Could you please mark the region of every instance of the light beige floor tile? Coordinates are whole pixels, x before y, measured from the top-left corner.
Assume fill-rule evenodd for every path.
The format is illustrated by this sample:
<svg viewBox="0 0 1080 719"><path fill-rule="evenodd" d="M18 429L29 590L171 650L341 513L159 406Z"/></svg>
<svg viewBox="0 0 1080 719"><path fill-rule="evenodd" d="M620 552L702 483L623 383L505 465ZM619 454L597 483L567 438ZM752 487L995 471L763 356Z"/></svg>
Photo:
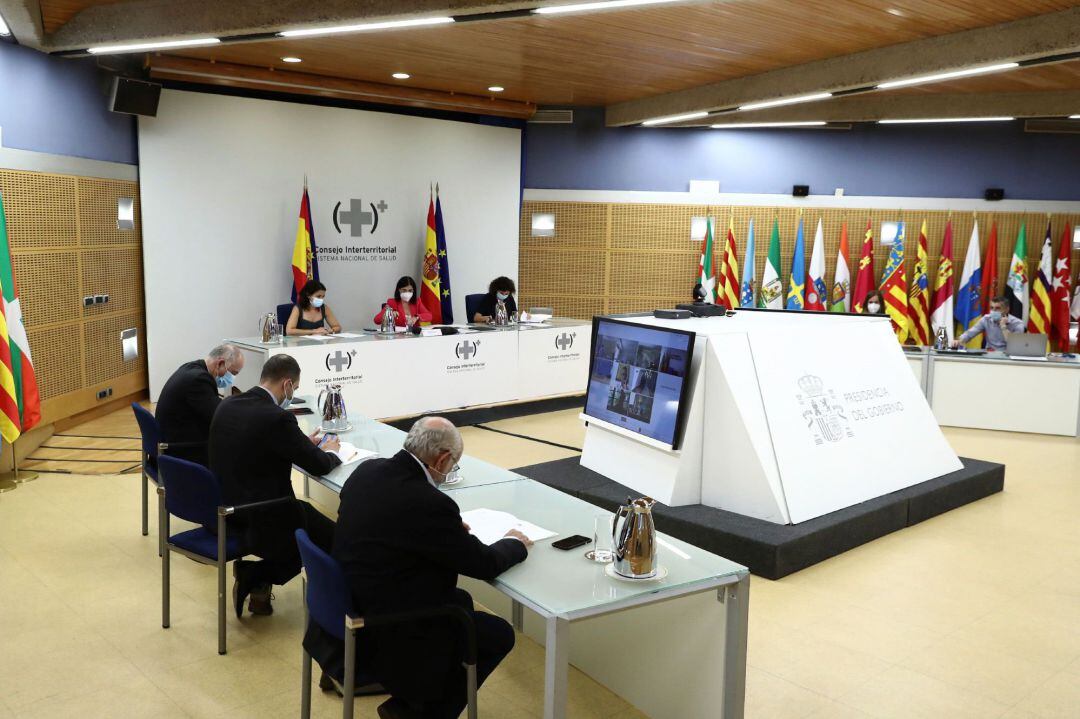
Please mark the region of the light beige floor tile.
<svg viewBox="0 0 1080 719"><path fill-rule="evenodd" d="M584 423L579 419L582 408L575 408L560 411L515 418L486 423L487 426L504 431L578 448L583 446L585 431Z"/></svg>
<svg viewBox="0 0 1080 719"><path fill-rule="evenodd" d="M1069 671L1063 671L1054 675L1043 684L1033 689L1024 697L1017 702L1016 709L1029 712L1042 719L1074 719L1080 715L1080 675Z"/></svg>
<svg viewBox="0 0 1080 719"><path fill-rule="evenodd" d="M808 638L835 643L843 647L867 654L888 663L895 663L925 648L941 637L939 634L907 622L892 613L853 607L844 610L806 627L805 631Z"/></svg>
<svg viewBox="0 0 1080 719"><path fill-rule="evenodd" d="M880 719L968 719L994 719L1001 716L1008 707L978 694L946 683L903 667L893 667L842 698L841 702Z"/></svg>
<svg viewBox="0 0 1080 719"><path fill-rule="evenodd" d="M833 699L837 699L862 685L890 668L891 664L865 652L815 637L805 637L797 635L782 643L784 659L772 667L761 667L773 674L804 688Z"/></svg>
<svg viewBox="0 0 1080 719"><path fill-rule="evenodd" d="M465 452L502 468L509 469L578 456L577 452L480 429L465 427L461 432L465 447Z"/></svg>
<svg viewBox="0 0 1080 719"><path fill-rule="evenodd" d="M51 698L34 703L18 714L19 719L140 719L148 716L157 719L184 719L187 715L167 696L144 677L138 677L124 684L122 689L112 687L100 689L82 695Z"/></svg>
<svg viewBox="0 0 1080 719"><path fill-rule="evenodd" d="M799 686L791 682L754 667L748 667L746 685L746 701L745 716L755 719L800 719L809 715L827 705L831 701L822 695Z"/></svg>
<svg viewBox="0 0 1080 719"><path fill-rule="evenodd" d="M1050 620L1046 620L1017 606L1000 610L956 632L953 636L977 650L986 649L1008 653L1031 662L1039 663L1054 670L1061 670L1080 657L1080 623L1063 624Z"/></svg>
<svg viewBox="0 0 1080 719"><path fill-rule="evenodd" d="M825 705L807 715L806 719L872 719L872 715L838 701L830 701Z"/></svg>

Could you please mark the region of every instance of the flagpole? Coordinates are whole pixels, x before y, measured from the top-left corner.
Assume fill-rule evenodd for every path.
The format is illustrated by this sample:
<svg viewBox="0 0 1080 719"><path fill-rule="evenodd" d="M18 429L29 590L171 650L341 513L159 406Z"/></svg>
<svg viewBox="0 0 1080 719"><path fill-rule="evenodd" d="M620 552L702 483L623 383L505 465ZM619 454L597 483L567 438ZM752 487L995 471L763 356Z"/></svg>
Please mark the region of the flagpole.
<svg viewBox="0 0 1080 719"><path fill-rule="evenodd" d="M17 485L36 480L39 476L38 472L28 471L19 472L16 448L17 437L16 440L10 444L12 452L13 461L12 470L8 472L4 472L0 473L0 493L14 489Z"/></svg>

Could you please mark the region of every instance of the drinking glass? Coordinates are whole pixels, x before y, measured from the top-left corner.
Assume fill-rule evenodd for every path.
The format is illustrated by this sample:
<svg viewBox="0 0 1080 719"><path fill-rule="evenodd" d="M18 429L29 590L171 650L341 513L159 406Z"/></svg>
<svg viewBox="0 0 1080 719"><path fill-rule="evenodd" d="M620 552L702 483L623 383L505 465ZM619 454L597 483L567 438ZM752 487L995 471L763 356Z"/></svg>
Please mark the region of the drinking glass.
<svg viewBox="0 0 1080 719"><path fill-rule="evenodd" d="M594 519L593 541L592 546L585 554L585 558L598 563L608 563L613 560L612 539L612 529L613 515L612 514L597 515Z"/></svg>

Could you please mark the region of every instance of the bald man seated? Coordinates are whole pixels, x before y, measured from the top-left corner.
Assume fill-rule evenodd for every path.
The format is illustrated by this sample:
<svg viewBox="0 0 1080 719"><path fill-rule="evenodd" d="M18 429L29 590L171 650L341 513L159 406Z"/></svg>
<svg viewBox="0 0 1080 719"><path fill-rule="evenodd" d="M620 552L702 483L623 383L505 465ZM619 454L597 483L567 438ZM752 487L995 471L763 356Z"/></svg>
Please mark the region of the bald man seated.
<svg viewBox="0 0 1080 719"><path fill-rule="evenodd" d="M454 470L463 453L463 441L457 428L445 418L431 417L418 420L410 429L402 450L389 459L371 459L360 464L343 486L332 552L346 574L356 612L394 612L456 603L472 613L476 625L478 652L477 679L479 686L514 646L514 629L501 618L474 610L471 595L456 587L459 574L487 581L526 559L531 541L515 529L489 547L468 532L457 504L439 487ZM462 663L460 629L442 619L359 632L357 644L357 664L362 681L373 675L389 692L392 698L377 708L381 719L456 719L467 704L465 672ZM326 673L340 681L343 675L343 644L320 631L313 622L304 643Z"/></svg>

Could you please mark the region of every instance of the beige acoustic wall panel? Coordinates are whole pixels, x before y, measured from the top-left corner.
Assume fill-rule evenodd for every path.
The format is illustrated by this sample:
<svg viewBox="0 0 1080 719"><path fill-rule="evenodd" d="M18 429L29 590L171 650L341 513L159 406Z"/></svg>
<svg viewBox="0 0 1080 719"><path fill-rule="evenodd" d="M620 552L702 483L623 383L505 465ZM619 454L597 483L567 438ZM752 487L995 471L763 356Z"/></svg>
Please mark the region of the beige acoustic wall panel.
<svg viewBox="0 0 1080 719"><path fill-rule="evenodd" d="M75 323L39 329L28 329L28 338L31 348L39 391L42 400L53 399L79 390L85 386L86 382L83 371L83 355L82 332L80 325Z"/></svg>

